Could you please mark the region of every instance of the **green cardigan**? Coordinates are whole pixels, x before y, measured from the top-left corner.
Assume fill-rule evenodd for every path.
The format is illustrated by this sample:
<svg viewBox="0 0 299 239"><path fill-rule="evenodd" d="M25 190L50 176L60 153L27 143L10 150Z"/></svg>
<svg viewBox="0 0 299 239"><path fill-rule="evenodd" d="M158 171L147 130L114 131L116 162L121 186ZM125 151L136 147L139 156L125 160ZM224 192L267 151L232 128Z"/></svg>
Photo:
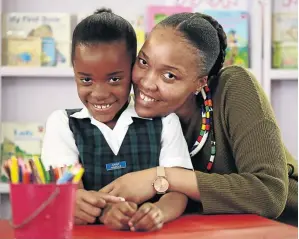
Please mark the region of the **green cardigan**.
<svg viewBox="0 0 299 239"><path fill-rule="evenodd" d="M202 213L207 214L236 213L254 213L270 218L278 218L284 210L297 216L298 206L298 163L290 154L282 142L280 130L276 122L272 108L262 88L253 75L242 67L230 66L223 69L219 77L219 83L213 96L214 118L214 127L217 150L212 173L203 173L210 156L210 137L201 151L192 158L193 164L196 171L198 185L202 206ZM199 134L201 122L201 113L196 112L190 123L184 131L189 147L194 143L196 138Z"/></svg>

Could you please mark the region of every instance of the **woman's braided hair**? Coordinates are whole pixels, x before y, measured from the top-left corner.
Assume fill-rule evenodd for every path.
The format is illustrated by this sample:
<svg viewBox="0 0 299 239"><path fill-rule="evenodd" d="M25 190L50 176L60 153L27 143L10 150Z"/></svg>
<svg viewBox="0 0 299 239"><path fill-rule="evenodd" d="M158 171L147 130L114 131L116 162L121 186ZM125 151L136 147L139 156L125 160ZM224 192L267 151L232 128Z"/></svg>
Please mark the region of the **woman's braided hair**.
<svg viewBox="0 0 299 239"><path fill-rule="evenodd" d="M160 22L157 26L172 27L180 32L188 42L192 44L198 50L200 54L201 66L201 70L200 74L203 75L208 76L208 83L213 94L216 89L218 81L218 75L223 66L225 58L227 45L227 38L225 33L221 25L213 18L211 16L199 13L179 13L170 16Z"/></svg>
<svg viewBox="0 0 299 239"><path fill-rule="evenodd" d="M227 38L226 34L223 29L223 28L215 19L208 15L202 14L200 14L202 18L203 18L211 23L213 27L217 30L219 41L220 47L220 51L217 59L210 72L209 73L208 78L209 86L213 93L216 89L218 81L215 79L218 79L218 75L220 71L223 67L225 59L227 46Z"/></svg>

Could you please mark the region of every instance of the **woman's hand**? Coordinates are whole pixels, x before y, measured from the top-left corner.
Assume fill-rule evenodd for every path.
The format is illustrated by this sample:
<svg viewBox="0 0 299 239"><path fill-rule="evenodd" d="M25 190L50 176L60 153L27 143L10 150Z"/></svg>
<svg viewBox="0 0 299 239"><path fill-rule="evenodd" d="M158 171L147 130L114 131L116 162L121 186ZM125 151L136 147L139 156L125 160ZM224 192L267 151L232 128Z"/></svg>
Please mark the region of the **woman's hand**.
<svg viewBox="0 0 299 239"><path fill-rule="evenodd" d="M125 198L126 201L131 201L137 204L140 204L152 198L156 193L152 185L156 177L156 168L148 169L136 172L129 173L122 176L118 178L100 190L99 192L108 193L114 196Z"/></svg>

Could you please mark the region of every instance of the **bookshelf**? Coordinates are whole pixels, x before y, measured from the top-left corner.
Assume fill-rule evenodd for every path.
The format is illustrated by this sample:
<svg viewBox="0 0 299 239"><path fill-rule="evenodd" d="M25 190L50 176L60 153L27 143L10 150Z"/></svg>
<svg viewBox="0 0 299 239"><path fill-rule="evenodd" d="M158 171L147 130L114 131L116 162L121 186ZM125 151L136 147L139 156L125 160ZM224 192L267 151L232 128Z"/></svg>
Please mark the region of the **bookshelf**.
<svg viewBox="0 0 299 239"><path fill-rule="evenodd" d="M298 70L293 70L275 69L271 69L270 72L269 79L270 77L271 81L279 80L281 81L288 80L297 81L298 79Z"/></svg>
<svg viewBox="0 0 299 239"><path fill-rule="evenodd" d="M74 74L72 68L68 68L42 67L29 67L31 68L25 67L12 67L2 66L4 67L0 67L0 76L5 78L6 77L22 79L22 77L33 77L37 78L42 77L45 79L54 77L59 78L68 78L73 79ZM255 71L251 68L247 69L255 75ZM283 72L279 73L283 75ZM292 73L294 72L289 72Z"/></svg>
<svg viewBox="0 0 299 239"><path fill-rule="evenodd" d="M292 84L298 88L298 69L272 69L272 30L273 32L272 25L272 14L278 11L283 12L298 12L298 2L290 0L291 1L277 0L264 0L263 3L263 30L264 34L263 41L263 63L262 84L265 91L270 101L271 101L272 81L292 81L291 85Z"/></svg>
<svg viewBox="0 0 299 239"><path fill-rule="evenodd" d="M1 67L0 68L0 77L4 77L5 78L7 77L21 79L24 77L34 77L36 78L43 77L43 79L51 78L55 77L56 78L66 78L73 79L74 75L73 70L71 67L64 68L48 67L15 67L3 66ZM247 69L255 75L255 71L251 68ZM280 73L283 74L283 72Z"/></svg>
<svg viewBox="0 0 299 239"><path fill-rule="evenodd" d="M278 12L284 12L289 13L296 12L298 15L298 1L294 0L290 0L286 1L282 0L267 0L263 2L263 33L263 60L262 83L264 89L274 110L278 124L280 127L283 140L290 152L298 159L298 69L276 69L272 68L272 14Z"/></svg>
<svg viewBox="0 0 299 239"><path fill-rule="evenodd" d="M75 85L73 81L73 72L71 67L60 68L42 67L31 67L29 68L1 66L1 57L0 60L0 121L35 121L44 122L49 114L56 109L80 107L80 102L78 98ZM297 146L297 131L288 127L288 119L291 117L295 125L299 115L295 112L291 112L292 115L283 121L285 105L288 103L290 94L297 94L298 70L293 70L271 69L271 17L274 0L249 0L219 1L209 0L214 3L219 2L213 8L225 10L245 10L249 11L250 17L250 70L256 77L260 81L272 103L280 124L285 135L293 132L289 145L296 151ZM0 0L0 13L9 12L63 12L71 14L85 13L91 13L96 9L104 6L112 9L115 13L119 14L128 19L133 15L145 13L148 4L157 5L172 5L176 3L183 3L188 6L200 3L196 8L201 9L212 7L207 3L210 1L192 0L133 0L129 1L109 0L89 0L87 4L80 0L60 0L44 1L42 4L40 0ZM2 207L7 206L9 189L8 184L0 184L0 217L8 218L7 211ZM0 37L2 32L0 23ZM282 106L281 102L287 103ZM295 102L292 106L297 107ZM0 53L1 49L2 44L0 44Z"/></svg>
<svg viewBox="0 0 299 239"><path fill-rule="evenodd" d="M9 185L5 183L0 183L0 193L9 193Z"/></svg>
<svg viewBox="0 0 299 239"><path fill-rule="evenodd" d="M16 77L20 78L25 77L46 77L44 78L53 77L58 77L56 78L67 77L71 79L72 79L74 75L73 70L71 67L67 67L63 68L63 67L59 68L55 67L29 67L31 68L25 67L14 67L4 66L0 68L0 73L1 77Z"/></svg>

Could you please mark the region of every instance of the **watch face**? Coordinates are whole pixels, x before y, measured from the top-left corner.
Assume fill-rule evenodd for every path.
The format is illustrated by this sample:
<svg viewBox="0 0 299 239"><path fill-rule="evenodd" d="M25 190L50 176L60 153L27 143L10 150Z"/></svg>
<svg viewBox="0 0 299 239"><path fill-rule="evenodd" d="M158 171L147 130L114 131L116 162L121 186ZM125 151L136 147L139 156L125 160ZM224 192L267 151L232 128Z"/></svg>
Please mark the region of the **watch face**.
<svg viewBox="0 0 299 239"><path fill-rule="evenodd" d="M160 193L164 193L168 190L169 186L169 184L167 180L165 180L167 179L163 177L159 177L155 180L154 185L154 187L157 192Z"/></svg>

